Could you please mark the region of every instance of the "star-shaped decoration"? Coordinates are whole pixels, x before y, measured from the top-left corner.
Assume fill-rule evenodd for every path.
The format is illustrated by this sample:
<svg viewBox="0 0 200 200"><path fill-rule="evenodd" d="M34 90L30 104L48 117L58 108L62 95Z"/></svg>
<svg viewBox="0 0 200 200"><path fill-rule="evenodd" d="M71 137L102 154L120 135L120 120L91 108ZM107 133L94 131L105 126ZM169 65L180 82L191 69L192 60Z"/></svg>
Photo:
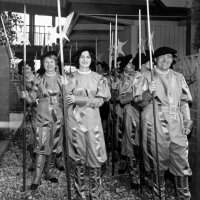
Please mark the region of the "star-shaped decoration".
<svg viewBox="0 0 200 200"><path fill-rule="evenodd" d="M25 39L24 34L24 33L20 31L15 32L17 33L17 37L16 38L13 42L13 45L23 45L24 43L25 40L26 45L30 45L30 42L27 37Z"/></svg>
<svg viewBox="0 0 200 200"><path fill-rule="evenodd" d="M57 39L60 38L64 38L69 41L69 39L63 31L60 32L62 33L57 33L57 27L51 27L50 29L49 27L48 33L48 37L46 42L45 40L45 46L49 45L52 46L52 44L57 44Z"/></svg>
<svg viewBox="0 0 200 200"><path fill-rule="evenodd" d="M120 42L118 38L118 53L123 55L124 57L125 55L123 51L122 48L127 42L128 41L122 42Z"/></svg>
<svg viewBox="0 0 200 200"><path fill-rule="evenodd" d="M66 33L68 33L69 28L71 24L74 14L74 12L70 13L66 18L66 21L64 25L63 31Z"/></svg>
<svg viewBox="0 0 200 200"><path fill-rule="evenodd" d="M151 49L153 54L154 54L153 42L154 32L155 31L153 31L150 36L149 46L150 45L151 45Z"/></svg>
<svg viewBox="0 0 200 200"><path fill-rule="evenodd" d="M141 37L141 45L142 46L138 45L139 49L141 49L141 50L145 55L145 48L147 40L148 39L142 39Z"/></svg>
<svg viewBox="0 0 200 200"><path fill-rule="evenodd" d="M11 59L11 63L14 67L20 63L22 59L20 59L15 57Z"/></svg>

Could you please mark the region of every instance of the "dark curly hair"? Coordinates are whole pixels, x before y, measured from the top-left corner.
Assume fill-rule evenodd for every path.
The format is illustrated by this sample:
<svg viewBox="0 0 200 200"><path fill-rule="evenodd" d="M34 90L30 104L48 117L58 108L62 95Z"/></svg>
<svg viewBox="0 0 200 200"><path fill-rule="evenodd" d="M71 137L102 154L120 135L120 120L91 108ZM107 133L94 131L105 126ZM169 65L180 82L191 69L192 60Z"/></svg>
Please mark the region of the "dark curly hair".
<svg viewBox="0 0 200 200"><path fill-rule="evenodd" d="M78 67L79 69L79 59L81 56L82 52L87 51L88 51L90 56L91 56L91 63L89 67L92 71L96 71L96 66L95 68L96 64L95 52L94 48L87 46L85 46L81 48L77 51L75 53L73 57L73 62L77 69Z"/></svg>
<svg viewBox="0 0 200 200"><path fill-rule="evenodd" d="M26 65L30 66L32 71L35 72L35 66L34 68L35 64L34 59L29 59L26 61ZM21 60L18 65L18 73L19 75L23 75L24 60Z"/></svg>

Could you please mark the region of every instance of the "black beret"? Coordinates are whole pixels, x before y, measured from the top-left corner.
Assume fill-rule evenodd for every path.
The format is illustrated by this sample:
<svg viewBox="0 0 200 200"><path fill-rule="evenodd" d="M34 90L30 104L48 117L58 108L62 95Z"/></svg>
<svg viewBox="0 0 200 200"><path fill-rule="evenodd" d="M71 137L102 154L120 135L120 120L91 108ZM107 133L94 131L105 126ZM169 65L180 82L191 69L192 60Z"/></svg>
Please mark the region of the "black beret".
<svg viewBox="0 0 200 200"><path fill-rule="evenodd" d="M123 70L132 58L132 55L131 54L120 58L119 62L120 61L121 61L119 65L120 65L119 70Z"/></svg>
<svg viewBox="0 0 200 200"><path fill-rule="evenodd" d="M124 57L125 56L119 56L121 57L117 57L117 63L122 61Z"/></svg>
<svg viewBox="0 0 200 200"><path fill-rule="evenodd" d="M145 50L145 53L141 53L141 65L147 63L150 59L150 55L149 50ZM139 69L139 54L138 52L132 62L133 65L135 65L136 69Z"/></svg>
<svg viewBox="0 0 200 200"><path fill-rule="evenodd" d="M169 47L161 47L157 49L154 53L154 58L156 58L162 55L168 54L172 54L173 57L177 57L175 54L178 52L176 50Z"/></svg>

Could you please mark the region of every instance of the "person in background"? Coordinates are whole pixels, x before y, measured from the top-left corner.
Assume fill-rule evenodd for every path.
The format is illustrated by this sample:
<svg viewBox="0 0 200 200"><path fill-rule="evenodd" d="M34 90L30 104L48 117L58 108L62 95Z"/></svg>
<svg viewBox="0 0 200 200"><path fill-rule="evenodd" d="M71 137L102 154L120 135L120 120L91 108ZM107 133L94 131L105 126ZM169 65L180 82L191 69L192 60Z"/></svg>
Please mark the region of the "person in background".
<svg viewBox="0 0 200 200"><path fill-rule="evenodd" d="M28 170L30 171L34 171L35 167L35 155L33 151L34 149L35 138L36 126L36 102L28 102L27 100L26 109L26 123L27 127L26 131L27 139L27 148L29 152L31 160L31 162ZM30 59L26 61L26 66L25 73L26 71L25 77L26 79L25 84L26 82L25 90L29 93L32 89L33 88L36 77L35 72L35 68L34 66L35 64L33 59ZM22 91L24 91L23 81L23 77L20 82L17 86L17 93L19 98L22 99L23 99ZM18 65L18 74L21 76L23 76L24 66L24 60L21 60L19 64ZM20 136L19 141L20 139L19 143L22 139Z"/></svg>
<svg viewBox="0 0 200 200"><path fill-rule="evenodd" d="M108 154L109 152L109 148L108 150L110 131L109 122L109 118L110 110L109 101L105 101L101 107L99 108L100 114L101 119L102 123L103 130L106 144L106 148ZM109 82L108 66L104 61L100 62L99 60L96 65L97 65L97 74L98 72L101 76L102 74ZM105 162L102 166L102 171L101 169L102 175L106 172L106 164Z"/></svg>
<svg viewBox="0 0 200 200"><path fill-rule="evenodd" d="M151 70L146 70L143 74L138 85L138 92L134 99L137 103L141 103L142 109L142 123L143 141L145 170L153 175L154 187L154 191L156 195L156 199L158 199L159 190L158 179L160 179L161 196L162 200L165 200L165 183L164 174L168 169L175 177L175 183L179 200L188 200L191 198L188 181L188 177L192 174L188 160L188 141L187 136L190 132L192 127L192 122L188 103L192 101L192 98L188 87L183 75L170 69L170 68L174 61L177 51L169 47L161 47L155 51L154 56L155 66L153 66L153 82L151 79ZM158 178L156 157L155 137L152 94L154 93L156 121L157 140L160 176Z"/></svg>
<svg viewBox="0 0 200 200"><path fill-rule="evenodd" d="M98 61L96 65L97 70L97 74L98 73L102 75L107 76L108 74L108 64L107 66L106 62L102 61L103 62Z"/></svg>
<svg viewBox="0 0 200 200"><path fill-rule="evenodd" d="M124 72L121 76L121 80L119 90L119 100L120 104L123 108L123 134L121 146L121 157L123 158L124 157L126 161L126 167L119 170L119 173L123 173L127 168L128 166L128 170L131 175L131 182L134 186L139 185L139 166L138 162L139 156L138 157L139 147L139 110L138 106L134 103L133 98L133 91L134 85L136 88L140 77L138 71L138 66L134 64L135 57L133 59L132 55L128 55L123 58L123 59L120 64L120 69Z"/></svg>
<svg viewBox="0 0 200 200"><path fill-rule="evenodd" d="M110 100L110 92L106 78L91 70L90 68L94 68L95 64L94 51L89 47L83 47L77 51L74 60L75 66L79 69L67 77L66 91L67 95L66 97L67 111L67 126L69 137L69 154L74 166L74 171L73 186L75 189L75 193L73 196L74 199L86 200L85 187L86 166L89 167L89 191L91 200L100 200L101 198L101 165L107 160L107 156L101 120L99 112L99 107L106 101Z"/></svg>
<svg viewBox="0 0 200 200"><path fill-rule="evenodd" d="M112 149L112 160L111 160L113 164L118 161L121 153L121 148L120 150L122 136L123 126L123 109L120 105L118 99L119 101L119 86L121 79L121 77L120 64L123 58L124 57L118 57L117 59L116 66L114 66L114 61L112 62L112 66L109 78L109 85L111 92L111 98L109 102L109 108L110 106L109 112L110 110L109 117L109 122L110 132L109 141L111 144L112 145L108 145L108 149Z"/></svg>
<svg viewBox="0 0 200 200"><path fill-rule="evenodd" d="M137 53L135 57L133 63L134 61L134 64L139 70L142 75L146 70L150 70L150 54L149 50L145 50L145 52L141 53L141 69L139 69L140 65L139 67L139 53Z"/></svg>

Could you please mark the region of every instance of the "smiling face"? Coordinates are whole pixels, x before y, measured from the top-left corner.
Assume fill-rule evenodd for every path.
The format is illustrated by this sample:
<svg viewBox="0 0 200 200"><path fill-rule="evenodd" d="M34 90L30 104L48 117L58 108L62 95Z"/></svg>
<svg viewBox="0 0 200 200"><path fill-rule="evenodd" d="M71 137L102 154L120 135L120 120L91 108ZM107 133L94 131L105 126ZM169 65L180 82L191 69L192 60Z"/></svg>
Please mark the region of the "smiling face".
<svg viewBox="0 0 200 200"><path fill-rule="evenodd" d="M48 73L52 73L56 71L57 65L55 59L52 57L46 57L44 60L44 67L46 72Z"/></svg>
<svg viewBox="0 0 200 200"><path fill-rule="evenodd" d="M27 63L26 66L25 72L26 74L25 75L28 80L34 73L32 70L31 65L30 67ZM24 67L22 67L21 72L23 75L24 73Z"/></svg>
<svg viewBox="0 0 200 200"><path fill-rule="evenodd" d="M92 61L92 59L88 51L83 51L81 54L80 58L79 59L79 68L82 69L89 69L90 65Z"/></svg>
<svg viewBox="0 0 200 200"><path fill-rule="evenodd" d="M32 76L33 74L33 72L30 66L28 65L26 65L26 78L28 78Z"/></svg>
<svg viewBox="0 0 200 200"><path fill-rule="evenodd" d="M133 59L131 59L128 63L125 68L125 72L128 74L131 74L135 71L135 67L132 63Z"/></svg>
<svg viewBox="0 0 200 200"><path fill-rule="evenodd" d="M156 60L157 66L160 70L165 71L169 69L173 61L173 57L172 54L164 54L166 55L162 55L156 58Z"/></svg>

